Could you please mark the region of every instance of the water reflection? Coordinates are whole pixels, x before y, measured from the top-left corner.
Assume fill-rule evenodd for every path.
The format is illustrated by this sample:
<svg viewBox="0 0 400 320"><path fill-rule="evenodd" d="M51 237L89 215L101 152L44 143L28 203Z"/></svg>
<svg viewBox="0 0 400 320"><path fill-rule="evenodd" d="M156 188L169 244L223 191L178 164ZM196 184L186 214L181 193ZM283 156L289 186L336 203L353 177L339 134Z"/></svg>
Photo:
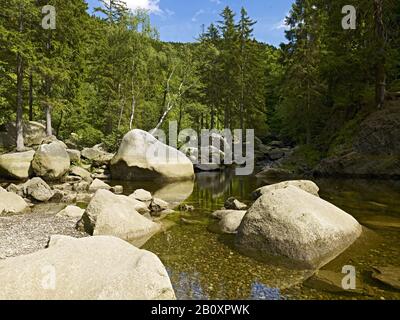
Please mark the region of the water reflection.
<svg viewBox="0 0 400 320"><path fill-rule="evenodd" d="M233 171L228 171L224 172L201 172L196 175L196 180L198 188L204 190L208 190L213 198L219 197L225 194L229 188L232 181L234 177Z"/></svg>
<svg viewBox="0 0 400 320"><path fill-rule="evenodd" d="M188 180L187 181L175 182L170 183L166 182L140 181L132 181L128 182L124 181L111 181L109 184L113 186L118 185L122 185L124 188L124 194L128 195L132 194L135 190L140 189L144 189L152 193L154 197L161 199L171 204L171 207L174 208L178 206L185 201L192 195L195 185L194 181Z"/></svg>
<svg viewBox="0 0 400 320"><path fill-rule="evenodd" d="M199 278L200 274L198 273L189 273L183 272L176 274L171 270L167 269L168 273L171 279L175 279L174 289L177 296L184 300L208 300L209 298L205 292L203 291L201 283Z"/></svg>
<svg viewBox="0 0 400 320"><path fill-rule="evenodd" d="M190 273L182 272L177 273L170 269L166 270L172 280L173 278L175 294L181 299L186 300L208 300L211 298L203 288L204 283L201 282L201 276L199 272ZM271 288L258 281L256 281L251 284L251 291L248 299L253 300L262 300L277 301L283 299L279 288ZM223 287L224 283L219 283L218 296L223 297L225 291ZM209 289L213 289L213 286L206 288Z"/></svg>
<svg viewBox="0 0 400 320"><path fill-rule="evenodd" d="M183 182L170 183L162 186L161 188L154 192L154 197L161 199L171 204L171 207L174 208L178 206L186 200L192 195L194 188L194 181L181 181Z"/></svg>
<svg viewBox="0 0 400 320"><path fill-rule="evenodd" d="M257 281L252 284L251 289L251 297L249 297L253 300L282 300L282 298L281 293L279 288L271 288L267 286L260 282Z"/></svg>
<svg viewBox="0 0 400 320"><path fill-rule="evenodd" d="M228 197L233 196L250 205L252 191L265 184L252 177L236 177L231 173L198 173L191 197L184 201L197 209L193 212L172 214L168 219L175 221L176 225L164 233L156 235L144 247L157 254L169 270L178 299L261 299L266 300L289 299L325 299L350 298L345 295L327 293L322 289L312 290L302 287L302 283L309 275L293 270L289 270L270 262L261 262L242 255L234 247L234 236L221 236L210 232L207 227L215 221L209 215L215 210L221 208ZM316 180L321 189L321 197L342 208L362 222L373 216L389 216L396 219L400 219L400 210L399 183L384 181ZM391 230L375 228L378 238L366 237L362 247L354 247L325 268L325 269L340 272L342 266L348 264L356 266L360 283L367 286L369 297L400 298L400 294L391 292L368 280L371 265L400 265L400 233L398 228ZM179 222L181 216L191 219L205 221L203 225L186 225ZM376 247L371 247L370 242L372 238ZM359 296L360 300L366 296Z"/></svg>

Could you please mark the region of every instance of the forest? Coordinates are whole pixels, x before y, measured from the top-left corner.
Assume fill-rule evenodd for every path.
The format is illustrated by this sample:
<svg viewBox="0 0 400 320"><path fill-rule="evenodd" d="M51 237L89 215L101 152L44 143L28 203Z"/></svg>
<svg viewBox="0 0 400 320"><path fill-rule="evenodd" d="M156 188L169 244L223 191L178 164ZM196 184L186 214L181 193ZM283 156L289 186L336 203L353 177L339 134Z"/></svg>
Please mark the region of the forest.
<svg viewBox="0 0 400 320"><path fill-rule="evenodd" d="M257 41L253 34L254 22L244 8L237 14L227 7L221 12L220 20L209 26L204 26L195 43L167 43L160 41L158 31L151 25L149 15L144 11L131 12L121 0L102 1L102 6L91 16L84 0L4 0L0 5L0 125L16 121L18 128L26 120L45 121L48 134L54 134L62 140L73 134L81 148L102 142L113 152L124 134L133 128L148 130L167 126L168 120L177 120L178 128L211 129L235 128L255 129L257 136L265 140L278 137L298 146L308 161L316 161L333 152L337 143L352 135L352 129L371 112L384 107L385 94L400 91L400 38L399 33L400 3L394 0L382 1L357 1L357 21L355 30L343 30L341 23L343 17L342 8L347 1L311 0L296 0L286 20L288 27L286 33L287 41L278 48ZM47 4L55 6L57 12L56 29L42 29L42 7ZM24 146L21 138L17 138L17 150L23 150Z"/></svg>
<svg viewBox="0 0 400 320"><path fill-rule="evenodd" d="M225 8L205 25L199 25L195 40L185 43L167 42L156 26L158 20L151 11L130 9L123 0L99 0L97 9L91 0L0 0L0 300L219 300L400 300L400 0L326 0L248 1L242 9L234 0L203 0L202 6ZM279 45L260 41L259 27L283 18L274 13L292 6L278 32L287 39ZM189 19L195 8L183 0L160 1L177 12L167 21L186 28L177 17ZM176 142L175 130L202 134L201 145L190 140ZM265 20L253 17L263 5L274 12ZM155 133L170 133L169 146ZM246 142L240 139L239 129L246 130ZM140 302L135 312L150 305Z"/></svg>

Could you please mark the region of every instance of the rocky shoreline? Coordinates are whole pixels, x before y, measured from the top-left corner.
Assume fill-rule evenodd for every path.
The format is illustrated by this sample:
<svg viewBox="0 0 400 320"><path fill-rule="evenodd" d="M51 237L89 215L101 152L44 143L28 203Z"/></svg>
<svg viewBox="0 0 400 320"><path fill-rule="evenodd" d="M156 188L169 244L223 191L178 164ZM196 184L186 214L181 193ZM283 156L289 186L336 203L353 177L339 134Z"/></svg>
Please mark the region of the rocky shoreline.
<svg viewBox="0 0 400 320"><path fill-rule="evenodd" d="M23 264L30 264L40 267L39 261L50 261L61 270L62 283L52 298L72 299L76 298L173 299L175 295L164 267L155 255L140 249L153 236L164 229L162 220L176 210L191 211L193 207L180 204L185 200L180 186L186 186L185 181L194 181L194 166L185 155L176 150L178 162L165 162L160 165L159 158L144 158L148 148L156 144L158 149L170 148L147 138L148 133L138 130L134 130L127 135L116 155L107 153L100 145L83 151L69 149L62 141L46 137L39 146L34 146L22 156L27 161L15 162L21 153L1 155L0 167L3 177L19 178L20 182L5 182L0 189L0 280L8 297L49 299L48 293L37 285L37 270L25 268ZM288 173L286 181L278 184L267 183L252 193L254 201L249 206L233 198L226 199L224 208L213 213L221 233L235 236L235 250L260 258L273 256L295 269L302 269L311 275L344 252L362 235L362 227L353 217L319 197L319 188L314 182L307 180L292 180ZM114 255L119 259L135 262L137 256L144 255L148 261L142 266L137 264L124 281L129 281L129 277L142 278L141 285L157 288L149 293L140 289L134 284L130 287L118 287L113 280L106 280L103 270L99 269L99 262L114 266ZM175 199L165 196L160 191L158 196L140 188L127 194L122 185L111 186L105 182L114 176L116 171L120 179L122 172L127 172L125 179L148 178L165 181L173 185ZM267 154L269 161L277 165L294 151L277 141L267 147L258 142L259 159ZM89 296L78 296L73 293L80 286L77 274L68 271L66 257L80 270L94 268L92 278L83 284L88 288L95 288ZM83 258L89 265L81 264L80 259L103 249L109 250L110 255L101 257L104 261L92 263ZM13 268L25 272L29 289L21 293L17 288L18 280ZM270 167L258 174L259 178L269 180L272 173L281 180L284 169ZM176 169L183 160L184 168L177 176ZM181 220L184 224L196 223L189 219ZM149 268L147 263L155 263L156 269ZM114 284L104 292L104 287L109 285L107 281ZM130 256L114 252L120 249ZM118 266L123 269L128 268L128 264ZM67 288L73 290L68 293L62 292ZM6 280L6 275L11 275L12 280ZM146 146L143 150L137 146Z"/></svg>
<svg viewBox="0 0 400 320"><path fill-rule="evenodd" d="M57 214L63 206L50 204L37 206L33 211L28 214L22 214L6 216L0 216L0 260L17 256L30 254L45 248L49 240L50 236L59 234L78 238L87 237L88 235L75 229L76 219L67 217L58 217Z"/></svg>

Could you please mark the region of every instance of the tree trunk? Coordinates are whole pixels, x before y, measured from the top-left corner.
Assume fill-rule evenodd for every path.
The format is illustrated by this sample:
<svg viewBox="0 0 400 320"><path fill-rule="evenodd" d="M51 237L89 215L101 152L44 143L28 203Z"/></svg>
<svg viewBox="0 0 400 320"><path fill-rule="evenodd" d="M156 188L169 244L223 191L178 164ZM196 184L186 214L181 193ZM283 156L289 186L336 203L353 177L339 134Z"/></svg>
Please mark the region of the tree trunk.
<svg viewBox="0 0 400 320"><path fill-rule="evenodd" d="M229 114L227 105L225 105L224 112L224 128L227 129L229 128Z"/></svg>
<svg viewBox="0 0 400 320"><path fill-rule="evenodd" d="M211 130L215 128L215 109L213 104L211 107L211 121L210 128Z"/></svg>
<svg viewBox="0 0 400 320"><path fill-rule="evenodd" d="M377 60L375 70L376 91L375 95L376 99L376 104L378 108L382 108L384 105L385 94L386 88L385 55L385 38L384 34L383 11L383 0L374 0L375 30L376 34L377 46Z"/></svg>
<svg viewBox="0 0 400 320"><path fill-rule="evenodd" d="M133 126L134 116L135 116L135 112L136 102L134 94L132 97L132 102L131 113L129 125L130 130L132 130Z"/></svg>
<svg viewBox="0 0 400 320"><path fill-rule="evenodd" d="M240 109L240 127L243 131L244 129L244 109L243 102L241 102Z"/></svg>
<svg viewBox="0 0 400 320"><path fill-rule="evenodd" d="M117 127L119 131L121 124L122 120L125 106L125 96L122 100L121 97L121 88L122 88L121 84L118 84L118 101L120 105L120 113Z"/></svg>
<svg viewBox="0 0 400 320"><path fill-rule="evenodd" d="M131 114L130 116L129 127L131 131L133 128L133 124L135 115L136 103L135 92L134 88L134 84L135 76L134 78L135 70L135 61L133 58L132 63L132 69L131 88L132 99L131 110Z"/></svg>
<svg viewBox="0 0 400 320"><path fill-rule="evenodd" d="M169 104L168 102L168 106L167 108L162 115L157 125L151 132L151 134L154 134L163 124L168 115L173 108L174 106L174 102L170 102Z"/></svg>
<svg viewBox="0 0 400 320"><path fill-rule="evenodd" d="M29 81L29 121L33 121L33 75L32 70L30 70Z"/></svg>
<svg viewBox="0 0 400 320"><path fill-rule="evenodd" d="M19 52L17 55L17 71L16 69L17 77L17 99L16 122L16 148L17 152L24 151L23 124L23 92L24 70L24 62L22 57ZM21 4L20 6L19 30L22 34L23 31L23 9Z"/></svg>
<svg viewBox="0 0 400 320"><path fill-rule="evenodd" d="M182 99L180 100L179 109L178 124L178 130L177 128L178 134L181 130L181 127L183 114Z"/></svg>
<svg viewBox="0 0 400 320"><path fill-rule="evenodd" d="M121 125L124 112L125 107L126 99L124 98L121 104L120 110L120 114L118 124L118 130L119 130Z"/></svg>
<svg viewBox="0 0 400 320"><path fill-rule="evenodd" d="M310 113L311 105L311 91L310 80L308 80L307 87L307 105L306 118L307 116L306 123L306 143L307 145L311 145L311 122L310 124L311 116L311 111Z"/></svg>
<svg viewBox="0 0 400 320"><path fill-rule="evenodd" d="M51 136L53 135L52 128L52 123L51 114L52 108L50 100L51 96L52 85L50 77L47 74L45 81L45 87L46 97L47 101L45 101L45 107L46 127L46 134L47 136ZM49 32L48 39L46 45L47 53L49 57L50 55L51 41L51 35Z"/></svg>
<svg viewBox="0 0 400 320"><path fill-rule="evenodd" d="M52 124L51 111L52 107L51 107L50 103L46 103L45 109L46 121L46 134L47 136L51 136L53 135L52 128Z"/></svg>
<svg viewBox="0 0 400 320"><path fill-rule="evenodd" d="M242 58L241 64L241 68L240 66L241 72L241 89L240 112L240 127L243 131L244 129L244 116L245 118L244 111L244 98L245 94L244 89L245 91L244 84L244 72L245 64L244 59L245 61L244 54L244 49L245 45L242 40L241 51L241 60Z"/></svg>
<svg viewBox="0 0 400 320"><path fill-rule="evenodd" d="M23 151L24 149L23 126L23 82L24 64L23 59L19 53L17 56L17 101L16 124L16 134L17 132L16 141L16 147L18 152Z"/></svg>

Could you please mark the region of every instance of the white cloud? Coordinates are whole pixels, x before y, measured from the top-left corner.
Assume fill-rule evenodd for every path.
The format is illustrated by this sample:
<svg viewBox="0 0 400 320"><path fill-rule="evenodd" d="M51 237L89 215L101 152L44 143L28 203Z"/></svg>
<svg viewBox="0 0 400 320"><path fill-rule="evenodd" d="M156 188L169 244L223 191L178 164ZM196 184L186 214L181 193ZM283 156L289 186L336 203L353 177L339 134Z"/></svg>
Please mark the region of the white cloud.
<svg viewBox="0 0 400 320"><path fill-rule="evenodd" d="M210 2L216 3L218 5L222 3L221 0L210 0Z"/></svg>
<svg viewBox="0 0 400 320"><path fill-rule="evenodd" d="M285 17L282 20L272 26L271 30L281 30L283 29L288 30L289 28L289 27L286 21L286 17L290 15L289 14L288 12Z"/></svg>
<svg viewBox="0 0 400 320"><path fill-rule="evenodd" d="M129 8L133 10L139 9L143 9L148 11L149 13L162 14L163 12L160 7L159 4L160 0L124 0Z"/></svg>
<svg viewBox="0 0 400 320"><path fill-rule="evenodd" d="M175 15L175 12L169 9L165 9L165 12L167 16L171 16Z"/></svg>
<svg viewBox="0 0 400 320"><path fill-rule="evenodd" d="M199 16L205 13L206 12L202 9L200 9L200 10L196 12L192 18L192 22L197 22Z"/></svg>

